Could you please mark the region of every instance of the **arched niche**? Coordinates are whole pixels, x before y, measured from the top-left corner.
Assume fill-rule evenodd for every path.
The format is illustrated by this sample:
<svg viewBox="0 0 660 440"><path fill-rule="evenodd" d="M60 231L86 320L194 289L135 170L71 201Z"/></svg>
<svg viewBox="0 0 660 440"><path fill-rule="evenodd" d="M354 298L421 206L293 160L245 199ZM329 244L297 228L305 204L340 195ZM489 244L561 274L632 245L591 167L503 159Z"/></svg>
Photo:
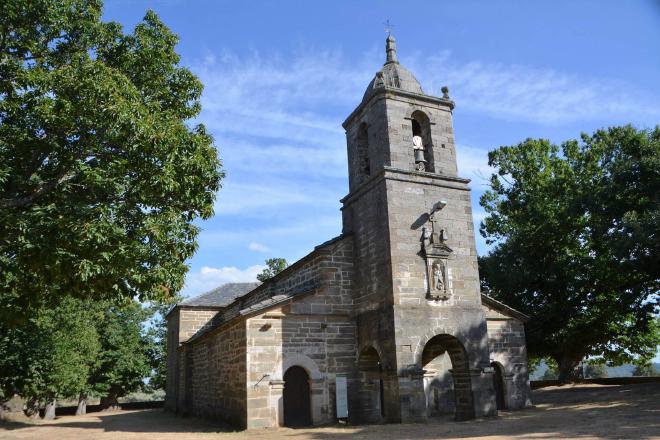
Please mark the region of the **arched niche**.
<svg viewBox="0 0 660 440"><path fill-rule="evenodd" d="M374 423L382 421L385 416L385 400L383 370L380 356L377 350L372 346L368 346L360 352L358 359L358 380L360 421L370 423Z"/></svg>
<svg viewBox="0 0 660 440"><path fill-rule="evenodd" d="M434 156L433 151L434 147L431 132L431 122L427 114L420 110L416 110L410 115L412 134L413 138L418 135L421 139L424 147L425 171L430 172L435 172Z"/></svg>

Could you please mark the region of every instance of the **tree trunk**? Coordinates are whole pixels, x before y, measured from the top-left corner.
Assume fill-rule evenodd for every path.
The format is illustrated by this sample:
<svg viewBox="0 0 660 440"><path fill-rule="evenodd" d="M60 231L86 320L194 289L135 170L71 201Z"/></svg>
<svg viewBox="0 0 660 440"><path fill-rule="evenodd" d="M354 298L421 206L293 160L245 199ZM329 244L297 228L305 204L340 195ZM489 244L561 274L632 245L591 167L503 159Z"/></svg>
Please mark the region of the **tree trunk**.
<svg viewBox="0 0 660 440"><path fill-rule="evenodd" d="M101 397L100 401L101 411L112 411L121 409L118 402L118 398L115 394L111 394L105 397Z"/></svg>
<svg viewBox="0 0 660 440"><path fill-rule="evenodd" d="M31 397L26 400L25 405L24 413L28 418L33 419L37 419L39 416L39 403L38 399L34 397Z"/></svg>
<svg viewBox="0 0 660 440"><path fill-rule="evenodd" d="M86 393L80 393L79 398L77 409L75 415L79 416L80 415L86 415L87 399L88 397Z"/></svg>
<svg viewBox="0 0 660 440"><path fill-rule="evenodd" d="M579 369L580 361L582 357L578 357L577 360L571 357L566 356L556 360L558 364L559 373L558 380L560 384L565 384L575 382L579 378L580 374Z"/></svg>
<svg viewBox="0 0 660 440"><path fill-rule="evenodd" d="M52 396L49 396L46 403L44 416L43 419L46 420L51 420L55 419L56 411L56 397Z"/></svg>

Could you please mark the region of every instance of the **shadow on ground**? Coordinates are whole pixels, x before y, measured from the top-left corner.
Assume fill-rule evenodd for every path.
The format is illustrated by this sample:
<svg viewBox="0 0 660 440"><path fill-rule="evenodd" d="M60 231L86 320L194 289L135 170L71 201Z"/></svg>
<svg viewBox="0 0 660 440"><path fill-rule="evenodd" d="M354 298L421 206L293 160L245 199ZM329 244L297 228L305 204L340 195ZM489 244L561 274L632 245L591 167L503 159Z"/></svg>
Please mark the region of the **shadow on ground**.
<svg viewBox="0 0 660 440"><path fill-rule="evenodd" d="M310 429L275 429L235 432L231 426L209 420L182 417L154 409L91 414L83 417L61 417L53 422L35 425L26 423L0 424L0 438L61 438L86 439L123 438L131 433L130 438L175 438L179 440L195 439L206 433L218 433L223 438L279 438L344 440L367 439L385 440L389 439L482 438L494 439L527 438L533 437L541 439L558 438L647 439L660 438L660 383L616 386L585 385L546 388L533 391L534 408L514 412L502 411L499 417L457 423L448 419L432 419L426 424L405 424L358 426L334 426Z"/></svg>

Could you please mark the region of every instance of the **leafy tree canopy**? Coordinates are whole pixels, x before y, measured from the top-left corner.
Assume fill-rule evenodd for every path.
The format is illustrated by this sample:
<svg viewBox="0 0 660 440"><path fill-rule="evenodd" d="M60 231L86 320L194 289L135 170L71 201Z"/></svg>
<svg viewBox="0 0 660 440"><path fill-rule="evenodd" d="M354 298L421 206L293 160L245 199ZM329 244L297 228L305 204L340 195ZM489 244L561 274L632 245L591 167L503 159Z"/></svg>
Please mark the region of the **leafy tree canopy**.
<svg viewBox="0 0 660 440"><path fill-rule="evenodd" d="M653 363L650 362L642 364L635 366L632 372L632 376L647 376L652 377L660 375L656 367Z"/></svg>
<svg viewBox="0 0 660 440"><path fill-rule="evenodd" d="M100 348L97 361L90 374L89 382L92 393L102 396L102 406L112 407L118 405L118 398L141 389L145 386L144 379L150 376L151 368L150 349L154 345L150 333L142 326L153 313L153 309L143 306L136 302L132 302L121 306L110 305L105 308L103 318L98 321L96 330L99 334Z"/></svg>
<svg viewBox="0 0 660 440"><path fill-rule="evenodd" d="M591 136L583 134L581 139L564 142L561 147L544 140L529 139L517 145L501 147L489 154L489 164L498 170L491 178L491 189L482 196L481 203L489 215L481 224L481 233L494 247L490 254L479 259L483 290L532 317L526 328L530 356L553 358L559 366L560 380L569 380L582 358L600 356L607 361L618 364L636 359L649 359L654 356L660 337L657 315L660 280L660 127L653 130L638 130L629 125L598 131Z"/></svg>
<svg viewBox="0 0 660 440"><path fill-rule="evenodd" d="M260 282L264 282L278 274L288 267L287 259L281 258L270 258L265 261L267 267L259 274L258 273L257 278Z"/></svg>
<svg viewBox="0 0 660 440"><path fill-rule="evenodd" d="M101 0L14 0L4 3L0 15L0 290L3 319L23 314L30 307L56 302L60 296L101 299L136 298L143 300L165 300L181 289L186 269L185 260L194 254L198 229L192 221L212 216L214 196L223 175L212 139L203 126L188 122L199 114L202 85L189 70L180 66L175 47L178 38L150 10L131 34L125 34L118 23L101 21Z"/></svg>
<svg viewBox="0 0 660 440"><path fill-rule="evenodd" d="M51 309L43 309L19 326L7 326L0 323L0 401L15 394L19 394L36 402L42 401L48 398L73 398L86 389L89 375L95 363L100 347L96 326L101 315L92 305L70 298L64 298L58 307Z"/></svg>

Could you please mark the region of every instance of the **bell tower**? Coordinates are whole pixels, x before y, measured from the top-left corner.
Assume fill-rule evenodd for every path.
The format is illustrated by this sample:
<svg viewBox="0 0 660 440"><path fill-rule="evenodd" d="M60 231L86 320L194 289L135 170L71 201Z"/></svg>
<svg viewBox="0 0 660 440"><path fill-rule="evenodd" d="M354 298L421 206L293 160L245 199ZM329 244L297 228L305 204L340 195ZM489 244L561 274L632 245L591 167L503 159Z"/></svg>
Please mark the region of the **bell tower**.
<svg viewBox="0 0 660 440"><path fill-rule="evenodd" d="M381 388L380 411L368 411L361 417L366 421L412 421L426 418L429 411L428 381L444 355L445 365L450 359L456 419L496 414L488 347L486 320L482 310L469 181L458 176L452 118L454 107L447 88L443 86L441 98L427 94L412 73L398 62L395 38L389 35L386 41L386 62L369 84L360 103L343 124L347 138L349 177L349 194L342 199L343 229L354 236L355 280L353 287L355 311L358 324L358 351L378 360ZM369 392L361 388L367 386L358 379L356 385L361 391L355 395L368 400ZM373 397L368 401L354 401L354 408L375 405Z"/></svg>

